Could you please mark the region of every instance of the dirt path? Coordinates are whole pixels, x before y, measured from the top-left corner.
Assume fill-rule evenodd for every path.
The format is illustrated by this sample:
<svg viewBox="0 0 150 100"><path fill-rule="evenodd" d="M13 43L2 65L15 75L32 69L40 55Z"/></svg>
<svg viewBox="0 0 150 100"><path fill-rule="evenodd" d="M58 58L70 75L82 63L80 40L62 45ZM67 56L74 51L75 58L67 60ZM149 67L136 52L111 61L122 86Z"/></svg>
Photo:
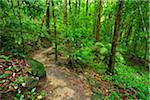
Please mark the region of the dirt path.
<svg viewBox="0 0 150 100"><path fill-rule="evenodd" d="M71 71L65 67L64 66L64 65L59 66L55 64L54 59L54 55L52 53L53 52L52 48L47 48L49 49L43 49L38 51L34 54L33 58L44 64L46 68L47 77L45 81L41 82L41 90L46 92L47 94L46 100L91 100L91 91L90 86L88 86L85 82L85 77L81 74L79 75ZM51 56L50 54L51 53Z"/></svg>

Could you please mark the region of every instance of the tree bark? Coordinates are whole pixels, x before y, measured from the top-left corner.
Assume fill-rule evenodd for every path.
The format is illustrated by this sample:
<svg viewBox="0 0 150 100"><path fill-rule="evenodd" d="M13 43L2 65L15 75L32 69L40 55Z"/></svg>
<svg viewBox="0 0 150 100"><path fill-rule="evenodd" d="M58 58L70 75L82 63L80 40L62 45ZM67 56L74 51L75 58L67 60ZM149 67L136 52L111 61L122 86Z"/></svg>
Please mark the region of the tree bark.
<svg viewBox="0 0 150 100"><path fill-rule="evenodd" d="M55 9L54 0L52 0L52 13L54 20L54 29L55 41L55 61L56 63L58 58L57 47L57 40L56 27L56 20L55 11L54 7Z"/></svg>
<svg viewBox="0 0 150 100"><path fill-rule="evenodd" d="M100 41L99 40L99 36L100 28L101 21L100 23L101 19L101 10L102 4L102 0L99 0L98 11L98 20L97 24L96 37L96 42Z"/></svg>
<svg viewBox="0 0 150 100"><path fill-rule="evenodd" d="M88 14L88 0L86 2L86 17Z"/></svg>
<svg viewBox="0 0 150 100"><path fill-rule="evenodd" d="M78 13L79 15L80 13L80 7L81 1L79 0L78 3L79 1Z"/></svg>
<svg viewBox="0 0 150 100"><path fill-rule="evenodd" d="M75 14L76 16L77 12L78 8L77 10L78 4L78 0L76 0L75 7Z"/></svg>
<svg viewBox="0 0 150 100"><path fill-rule="evenodd" d="M64 24L67 25L67 0L64 0Z"/></svg>
<svg viewBox="0 0 150 100"><path fill-rule="evenodd" d="M116 17L117 15L114 28L114 35L112 40L112 44L111 53L108 66L107 72L112 73L110 74L114 74L114 70L115 60L116 48L117 46L120 33L119 32L119 28L121 21L122 12L124 1L123 0L119 0L119 7L117 13Z"/></svg>
<svg viewBox="0 0 150 100"><path fill-rule="evenodd" d="M95 0L94 5L94 9L93 22L93 34L97 33L96 32L96 27L97 25L95 15L96 17L96 2L97 4L96 0Z"/></svg>
<svg viewBox="0 0 150 100"><path fill-rule="evenodd" d="M69 0L69 7L70 15L72 12L71 1L72 0Z"/></svg>
<svg viewBox="0 0 150 100"><path fill-rule="evenodd" d="M50 34L50 0L47 0L46 5L47 3L46 16L46 26L48 34Z"/></svg>

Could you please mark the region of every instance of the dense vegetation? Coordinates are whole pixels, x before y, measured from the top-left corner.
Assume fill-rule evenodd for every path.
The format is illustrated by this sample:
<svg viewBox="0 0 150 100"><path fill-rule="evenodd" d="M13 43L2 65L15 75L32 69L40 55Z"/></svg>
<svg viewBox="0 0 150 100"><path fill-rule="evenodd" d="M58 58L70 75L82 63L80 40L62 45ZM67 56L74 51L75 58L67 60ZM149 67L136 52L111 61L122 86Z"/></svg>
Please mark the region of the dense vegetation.
<svg viewBox="0 0 150 100"><path fill-rule="evenodd" d="M94 70L103 77L102 79L115 85L119 88L123 89L125 91L130 89L132 93L124 92L122 93L115 91L111 90L111 95L105 97L106 99L125 98L128 96L128 99L136 99L149 100L149 90L148 92L149 84L148 72L149 52L149 10L149 4L148 0L0 0L0 65L0 87L0 91L3 89L4 85L2 85L3 81L9 73L3 73L9 69L6 65L15 61L12 59L19 59L18 64L22 59L24 63L28 62L30 66L35 66L29 63L37 61L33 60L30 60L32 52L41 48L45 48L52 47L54 48L55 59L56 63L59 61L57 57L61 56L65 57L67 62L68 66L73 69L75 68ZM32 75L37 74L41 75L45 77L45 70L41 64L37 62L41 67L30 68L38 71L30 73L28 66L25 70ZM101 91L93 91L93 100L99 100L99 96ZM10 72L14 71L17 73L20 67L15 67L16 66L23 66L21 65L17 65L9 64L13 67L17 68L10 71ZM21 81L21 83L17 81L15 84L21 84L25 81L22 79L23 74L17 74L22 76L18 77ZM34 95L35 89L34 87L30 93L30 98L34 98L35 94ZM93 87L97 84L96 80L91 79L91 83ZM16 96L15 98L24 98L18 93L18 97ZM27 62L23 60L28 59ZM27 73L24 71L21 73ZM1 91L5 93L7 91Z"/></svg>

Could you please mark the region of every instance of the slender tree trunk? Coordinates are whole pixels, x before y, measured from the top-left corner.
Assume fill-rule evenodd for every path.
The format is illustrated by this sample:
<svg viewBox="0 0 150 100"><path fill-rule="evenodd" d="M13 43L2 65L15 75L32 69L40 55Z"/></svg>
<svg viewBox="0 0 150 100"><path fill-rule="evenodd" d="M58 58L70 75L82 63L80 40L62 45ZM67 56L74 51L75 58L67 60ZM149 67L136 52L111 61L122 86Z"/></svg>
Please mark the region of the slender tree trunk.
<svg viewBox="0 0 150 100"><path fill-rule="evenodd" d="M80 14L80 6L81 2L82 1L78 0L79 4L78 10L78 14Z"/></svg>
<svg viewBox="0 0 150 100"><path fill-rule="evenodd" d="M116 17L117 15L114 28L114 35L112 40L112 44L111 53L108 66L107 72L112 73L110 74L114 74L114 70L115 60L116 49L119 37L120 33L119 32L119 28L121 21L122 12L124 1L123 0L119 0L119 6L118 11Z"/></svg>
<svg viewBox="0 0 150 100"><path fill-rule="evenodd" d="M55 9L53 8L55 8L54 4L54 0L52 0L52 13L54 20L54 29L55 41L55 62L57 62L58 55L57 52L57 40L56 27L56 22Z"/></svg>
<svg viewBox="0 0 150 100"><path fill-rule="evenodd" d="M72 0L69 0L69 7L70 15L72 12L71 1Z"/></svg>
<svg viewBox="0 0 150 100"><path fill-rule="evenodd" d="M97 25L96 20L96 16L95 18L97 10L96 9L96 2L97 4L96 0L95 0L94 5L94 14L93 19L94 17L93 22L93 34L97 33L96 32L96 27Z"/></svg>
<svg viewBox="0 0 150 100"><path fill-rule="evenodd" d="M46 26L48 34L50 34L50 0L47 0L46 5L47 3L46 16Z"/></svg>
<svg viewBox="0 0 150 100"><path fill-rule="evenodd" d="M75 7L75 16L77 14L78 6L78 0L76 0Z"/></svg>
<svg viewBox="0 0 150 100"><path fill-rule="evenodd" d="M134 38L133 50L134 54L136 54L137 44L137 39L138 41L137 36L135 33Z"/></svg>
<svg viewBox="0 0 150 100"><path fill-rule="evenodd" d="M146 37L145 36L146 41L145 39L145 59L148 60L147 58L149 57L147 57L148 53L148 41Z"/></svg>
<svg viewBox="0 0 150 100"><path fill-rule="evenodd" d="M88 0L86 2L86 17L88 14Z"/></svg>
<svg viewBox="0 0 150 100"><path fill-rule="evenodd" d="M100 41L99 40L99 36L100 28L101 21L100 23L101 19L101 10L102 4L102 0L99 0L98 11L98 20L97 24L96 37L96 42Z"/></svg>
<svg viewBox="0 0 150 100"><path fill-rule="evenodd" d="M86 16L88 19L88 0L86 2ZM88 32L88 25L89 27L88 23L89 21L87 19L86 24L86 28Z"/></svg>
<svg viewBox="0 0 150 100"><path fill-rule="evenodd" d="M67 25L67 0L64 0L64 24Z"/></svg>

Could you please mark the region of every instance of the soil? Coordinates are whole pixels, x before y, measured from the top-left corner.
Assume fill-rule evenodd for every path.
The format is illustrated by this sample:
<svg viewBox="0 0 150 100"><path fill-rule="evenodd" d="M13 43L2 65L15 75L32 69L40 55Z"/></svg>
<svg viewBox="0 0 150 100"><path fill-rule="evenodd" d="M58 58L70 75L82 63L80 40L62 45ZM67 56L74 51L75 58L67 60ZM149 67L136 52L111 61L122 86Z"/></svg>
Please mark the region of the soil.
<svg viewBox="0 0 150 100"><path fill-rule="evenodd" d="M42 80L39 85L39 91L43 91L46 92L47 95L45 99L48 100L91 100L91 96L92 92L90 87L91 86L87 84L85 80L87 79L81 73L80 75L74 72L67 68L66 68L64 64L60 64L61 63L65 60L63 59L65 58L61 57L58 58L59 64L57 63L57 64L55 63L54 58L53 49L51 48L47 48L49 49L42 49L38 51L34 52L33 57L33 58L37 60L43 64L45 65L47 77L46 76L46 80Z"/></svg>

